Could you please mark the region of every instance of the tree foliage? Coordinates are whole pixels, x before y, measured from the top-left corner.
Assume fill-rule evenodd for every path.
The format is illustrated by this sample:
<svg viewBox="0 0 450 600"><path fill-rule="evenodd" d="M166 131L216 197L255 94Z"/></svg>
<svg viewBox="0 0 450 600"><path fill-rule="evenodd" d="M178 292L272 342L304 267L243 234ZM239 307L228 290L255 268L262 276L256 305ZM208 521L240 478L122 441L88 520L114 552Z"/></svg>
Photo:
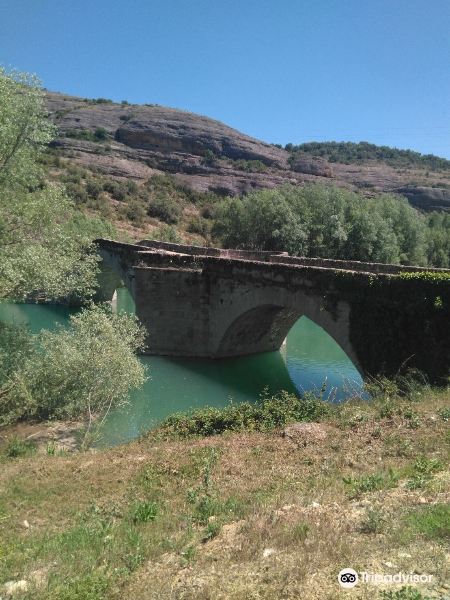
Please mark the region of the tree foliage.
<svg viewBox="0 0 450 600"><path fill-rule="evenodd" d="M272 190L256 191L241 199L228 199L219 206L216 212L213 234L224 246L260 250L286 251L295 255L401 264L432 265L446 268L450 263L450 216L435 214L428 216L421 215L402 198L387 194L368 199L346 190L332 186L308 185L304 187L286 186Z"/></svg>
<svg viewBox="0 0 450 600"><path fill-rule="evenodd" d="M5 325L0 325L0 358L9 358L0 362L0 424L6 424L25 418L37 418L42 419L87 417L90 422L94 415L105 415L111 407L120 405L127 400L129 389L141 386L145 378L145 369L135 354L144 345L144 330L138 324L135 318L125 314L114 315L107 306L92 306L71 317L69 329L60 328L55 331L42 330L40 334L33 336L25 331Z"/></svg>
<svg viewBox="0 0 450 600"><path fill-rule="evenodd" d="M304 155L325 158L331 162L352 163L361 163L372 160L380 161L395 167L417 167L432 170L450 170L450 161L446 159L430 154L425 155L408 149L401 149L384 146L379 146L366 142L352 143L354 142L332 142L311 142L298 145L288 144L284 148L293 155Z"/></svg>
<svg viewBox="0 0 450 600"><path fill-rule="evenodd" d="M43 95L36 77L16 72L8 72L0 68L0 296L19 299L39 290L49 297L56 298L73 294L84 296L93 292L95 285L97 257L90 246L89 234L73 227L74 208L62 188L48 183L45 179L40 156L55 132L46 115L43 105Z"/></svg>

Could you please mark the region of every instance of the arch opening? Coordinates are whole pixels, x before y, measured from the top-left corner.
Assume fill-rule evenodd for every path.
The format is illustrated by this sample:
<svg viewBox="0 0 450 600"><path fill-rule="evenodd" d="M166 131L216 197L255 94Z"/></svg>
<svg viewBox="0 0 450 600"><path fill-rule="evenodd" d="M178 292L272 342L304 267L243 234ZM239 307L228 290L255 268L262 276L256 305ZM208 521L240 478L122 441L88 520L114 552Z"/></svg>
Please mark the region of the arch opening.
<svg viewBox="0 0 450 600"><path fill-rule="evenodd" d="M246 311L236 318L227 329L220 342L216 356L222 357L251 354L278 350L292 326L301 315L298 311L286 307L270 304L264 304Z"/></svg>
<svg viewBox="0 0 450 600"><path fill-rule="evenodd" d="M325 329L304 315L292 327L282 348L282 354L290 377L299 392L311 391L328 400L339 401L352 396L367 397L363 388L364 383L361 374L347 353Z"/></svg>
<svg viewBox="0 0 450 600"><path fill-rule="evenodd" d="M280 349L284 341L295 324L304 316L324 331L340 348L361 374L363 373L356 355L350 343L348 322L347 318L336 319L327 310L320 310L308 311L305 306L300 307L292 306L283 306L275 304L262 304L245 311L232 321L221 338L217 352L218 357L236 356L273 351Z"/></svg>

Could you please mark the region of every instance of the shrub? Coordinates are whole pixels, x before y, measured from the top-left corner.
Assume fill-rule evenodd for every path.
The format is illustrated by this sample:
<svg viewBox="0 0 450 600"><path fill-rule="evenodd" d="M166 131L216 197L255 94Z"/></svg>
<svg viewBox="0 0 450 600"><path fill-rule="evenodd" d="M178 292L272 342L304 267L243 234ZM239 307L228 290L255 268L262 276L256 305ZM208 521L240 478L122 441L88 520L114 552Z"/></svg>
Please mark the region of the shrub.
<svg viewBox="0 0 450 600"><path fill-rule="evenodd" d="M100 142L105 141L111 136L106 129L101 127L97 127L94 131L87 129L71 129L66 131L65 136L71 138L88 141L95 142Z"/></svg>
<svg viewBox="0 0 450 600"><path fill-rule="evenodd" d="M238 405L231 405L221 409L210 407L197 410L189 414L174 414L167 418L161 426L161 431L181 437L188 437L196 435L207 436L220 434L226 431L265 431L296 421L313 421L322 419L333 411L333 406L307 393L302 399L285 391L277 395L264 397L256 404L245 402Z"/></svg>
<svg viewBox="0 0 450 600"><path fill-rule="evenodd" d="M74 183L68 183L66 186L66 190L69 196L78 204L85 204L88 200L89 196L84 186L80 184Z"/></svg>
<svg viewBox="0 0 450 600"><path fill-rule="evenodd" d="M114 180L107 180L103 185L103 190L111 194L113 198L119 201L124 201L128 193L128 187L126 182L121 182Z"/></svg>
<svg viewBox="0 0 450 600"><path fill-rule="evenodd" d="M209 166L212 165L216 161L217 157L215 153L211 150L207 149L204 154L204 155L201 160L202 164Z"/></svg>
<svg viewBox="0 0 450 600"><path fill-rule="evenodd" d="M146 213L145 209L142 205L142 203L137 200L133 199L126 204L124 208L125 208L125 213L127 218L137 225L142 225L146 217Z"/></svg>
<svg viewBox="0 0 450 600"><path fill-rule="evenodd" d="M178 232L173 226L169 225L164 225L155 231L154 238L157 240L173 243L181 244L183 241Z"/></svg>
<svg viewBox="0 0 450 600"><path fill-rule="evenodd" d="M239 160L232 161L236 168L243 171L252 172L263 172L267 171L268 167L260 160L253 160L237 159Z"/></svg>
<svg viewBox="0 0 450 600"><path fill-rule="evenodd" d="M179 203L172 199L166 197L164 198L156 198L152 200L148 207L147 211L149 216L154 217L168 224L176 224L179 220L182 212Z"/></svg>
<svg viewBox="0 0 450 600"><path fill-rule="evenodd" d="M94 179L91 179L87 181L86 186L86 191L89 196L96 199L99 195L103 189L103 187L101 183Z"/></svg>
<svg viewBox="0 0 450 600"><path fill-rule="evenodd" d="M94 138L98 141L105 141L109 136L107 130L101 127L97 127L94 133Z"/></svg>
<svg viewBox="0 0 450 600"><path fill-rule="evenodd" d="M203 218L196 216L191 219L187 226L187 230L188 232L201 235L205 237L209 234L209 223Z"/></svg>
<svg viewBox="0 0 450 600"><path fill-rule="evenodd" d="M130 388L139 387L145 379L145 370L134 353L143 347L144 332L133 317L124 314L116 315L105 305L86 308L70 318L70 327L66 329L60 328L54 331L44 331L33 337L34 349L11 373L1 388L0 424L7 424L25 418L69 418L86 417L89 428L95 415L104 416L110 408L126 402Z"/></svg>

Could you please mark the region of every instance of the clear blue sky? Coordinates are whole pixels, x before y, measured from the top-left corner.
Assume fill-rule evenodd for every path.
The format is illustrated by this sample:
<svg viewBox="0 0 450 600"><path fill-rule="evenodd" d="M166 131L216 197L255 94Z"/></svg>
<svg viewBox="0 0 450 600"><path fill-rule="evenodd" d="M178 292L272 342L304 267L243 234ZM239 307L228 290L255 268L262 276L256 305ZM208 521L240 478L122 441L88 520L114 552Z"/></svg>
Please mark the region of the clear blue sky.
<svg viewBox="0 0 450 600"><path fill-rule="evenodd" d="M86 97L104 97L136 103L159 103L211 116L253 136L275 143L300 142L314 140L365 140L450 157L450 0L121 0L0 0L0 64L39 74L46 88Z"/></svg>

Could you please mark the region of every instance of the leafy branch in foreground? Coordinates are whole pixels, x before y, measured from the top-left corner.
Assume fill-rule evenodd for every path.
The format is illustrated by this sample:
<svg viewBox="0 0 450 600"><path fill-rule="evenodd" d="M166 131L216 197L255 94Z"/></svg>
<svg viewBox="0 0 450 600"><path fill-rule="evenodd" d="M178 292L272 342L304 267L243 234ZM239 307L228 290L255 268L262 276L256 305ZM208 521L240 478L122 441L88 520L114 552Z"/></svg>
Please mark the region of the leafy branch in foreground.
<svg viewBox="0 0 450 600"><path fill-rule="evenodd" d="M48 120L43 103L43 95L38 80L33 76L17 72L8 72L0 68L0 298L23 299L33 292L40 292L51 298L65 297L74 294L85 297L95 290L98 258L90 245L91 239L85 229L77 230L71 225L76 213L74 207L62 188L48 183L39 159L48 143L55 135L55 130Z"/></svg>

